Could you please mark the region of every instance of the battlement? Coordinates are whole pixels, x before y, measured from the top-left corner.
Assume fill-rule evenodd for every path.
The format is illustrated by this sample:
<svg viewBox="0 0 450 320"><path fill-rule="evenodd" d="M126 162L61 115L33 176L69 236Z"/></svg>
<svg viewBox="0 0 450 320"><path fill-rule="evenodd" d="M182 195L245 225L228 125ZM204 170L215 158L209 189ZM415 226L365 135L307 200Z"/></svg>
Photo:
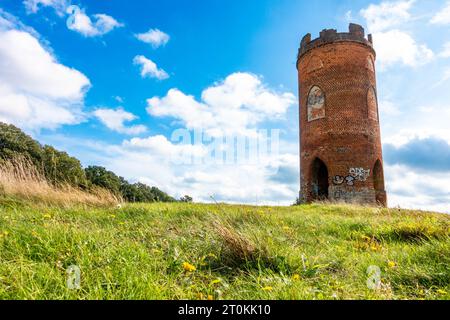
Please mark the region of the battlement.
<svg viewBox="0 0 450 320"><path fill-rule="evenodd" d="M373 43L372 36L373 35L369 34L367 40L365 37L365 32L363 27L357 24L350 23L349 28L349 32L338 33L336 29L325 29L320 32L320 37L311 41L311 34L306 34L301 41L299 50L298 55L298 59L310 50L318 47L324 45L337 42L355 42L363 44L368 46L373 49Z"/></svg>

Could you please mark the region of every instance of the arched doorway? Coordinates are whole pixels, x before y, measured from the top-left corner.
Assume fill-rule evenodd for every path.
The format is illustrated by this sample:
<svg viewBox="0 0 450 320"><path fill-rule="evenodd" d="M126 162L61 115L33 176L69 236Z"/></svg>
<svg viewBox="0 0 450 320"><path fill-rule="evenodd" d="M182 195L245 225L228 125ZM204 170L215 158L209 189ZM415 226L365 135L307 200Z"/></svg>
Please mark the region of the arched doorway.
<svg viewBox="0 0 450 320"><path fill-rule="evenodd" d="M327 167L323 161L316 157L312 164L312 195L313 201L318 200L324 200L328 199L328 190L329 184L328 171Z"/></svg>
<svg viewBox="0 0 450 320"><path fill-rule="evenodd" d="M385 200L384 199L384 192L385 188L384 183L384 178L382 165L380 160L377 160L374 166L373 171L373 181L374 187L376 194L376 199L377 203L383 204Z"/></svg>

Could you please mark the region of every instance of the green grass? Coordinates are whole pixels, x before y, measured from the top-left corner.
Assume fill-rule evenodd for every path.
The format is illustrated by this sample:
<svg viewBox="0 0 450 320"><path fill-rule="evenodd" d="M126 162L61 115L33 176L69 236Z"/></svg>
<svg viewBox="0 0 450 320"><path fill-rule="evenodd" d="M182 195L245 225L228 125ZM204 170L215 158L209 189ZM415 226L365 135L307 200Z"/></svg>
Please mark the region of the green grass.
<svg viewBox="0 0 450 320"><path fill-rule="evenodd" d="M121 208L45 206L25 201L0 198L0 299L205 299L209 298L220 299L450 299L450 216L438 214L392 209L381 209L342 205L325 205L317 204L292 207L264 207L188 204L159 204L125 205ZM77 265L81 271L81 288L76 291L66 286L67 267ZM381 269L381 286L375 291L367 287L367 268L373 264ZM196 271L187 271L182 268L185 261L196 267Z"/></svg>

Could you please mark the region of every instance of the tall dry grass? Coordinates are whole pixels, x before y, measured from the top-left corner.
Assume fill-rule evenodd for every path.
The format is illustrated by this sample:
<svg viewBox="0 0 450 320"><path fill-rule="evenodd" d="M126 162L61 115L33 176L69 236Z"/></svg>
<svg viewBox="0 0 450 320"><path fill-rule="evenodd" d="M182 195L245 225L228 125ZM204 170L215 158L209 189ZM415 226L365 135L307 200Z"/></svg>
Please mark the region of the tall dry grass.
<svg viewBox="0 0 450 320"><path fill-rule="evenodd" d="M44 175L29 161L23 158L18 158L8 161L0 162L0 195L7 196L11 196L47 204L55 204L67 206L76 204L87 205L115 205L121 202L122 200L107 190L100 188L91 188L88 192L72 186L68 184L63 184L56 186L48 182Z"/></svg>

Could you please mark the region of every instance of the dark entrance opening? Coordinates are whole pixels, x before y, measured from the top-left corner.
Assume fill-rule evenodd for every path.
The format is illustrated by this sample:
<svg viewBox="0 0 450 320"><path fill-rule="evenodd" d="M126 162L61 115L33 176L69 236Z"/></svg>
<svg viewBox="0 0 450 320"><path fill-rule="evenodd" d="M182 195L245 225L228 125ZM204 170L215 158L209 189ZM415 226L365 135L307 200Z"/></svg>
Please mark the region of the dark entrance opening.
<svg viewBox="0 0 450 320"><path fill-rule="evenodd" d="M328 190L329 184L328 171L327 167L323 161L316 157L312 165L312 200L324 200L328 199Z"/></svg>
<svg viewBox="0 0 450 320"><path fill-rule="evenodd" d="M385 196L385 190L384 181L383 170L382 165L380 160L377 160L374 166L373 173L373 177L374 181L373 181L376 194L376 199L377 203L382 204L384 204L385 200L384 198Z"/></svg>

